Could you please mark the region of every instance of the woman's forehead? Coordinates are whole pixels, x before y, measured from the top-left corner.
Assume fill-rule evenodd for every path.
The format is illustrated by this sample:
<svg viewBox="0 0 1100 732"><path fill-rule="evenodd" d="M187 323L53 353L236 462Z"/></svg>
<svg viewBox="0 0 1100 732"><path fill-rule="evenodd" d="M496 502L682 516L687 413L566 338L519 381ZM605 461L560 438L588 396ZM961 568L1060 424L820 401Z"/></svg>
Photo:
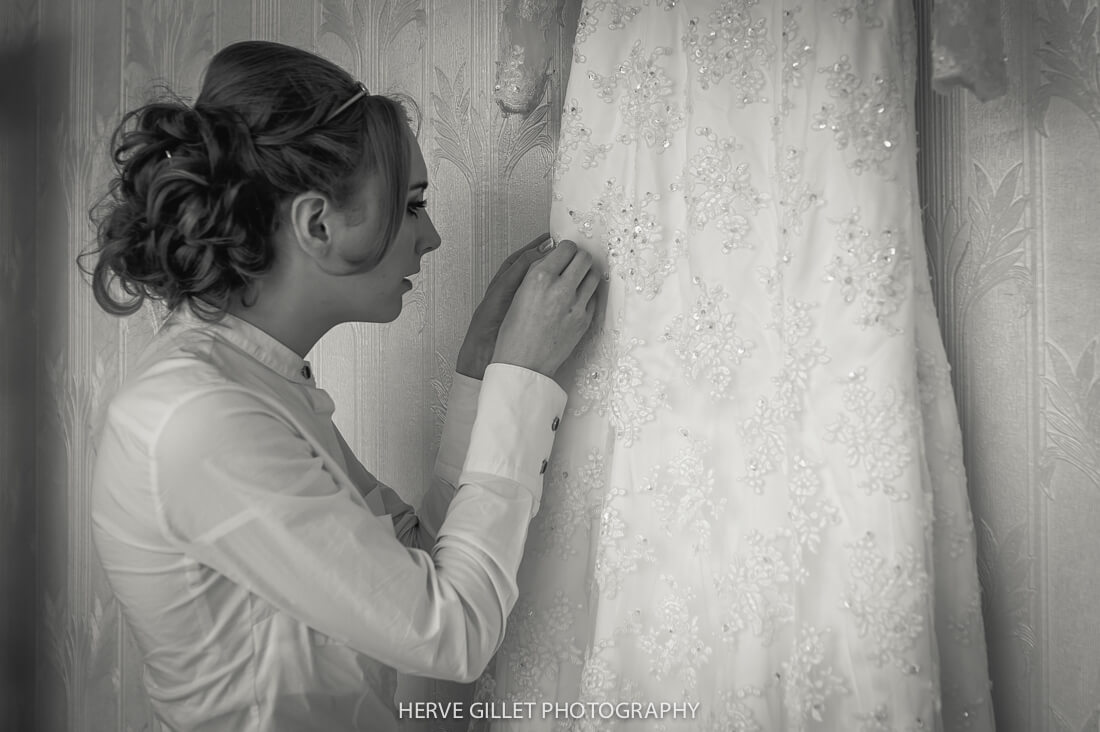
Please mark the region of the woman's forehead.
<svg viewBox="0 0 1100 732"><path fill-rule="evenodd" d="M416 183L427 181L427 173L426 162L417 140L410 132L409 137L410 166L409 169L409 185L411 189Z"/></svg>

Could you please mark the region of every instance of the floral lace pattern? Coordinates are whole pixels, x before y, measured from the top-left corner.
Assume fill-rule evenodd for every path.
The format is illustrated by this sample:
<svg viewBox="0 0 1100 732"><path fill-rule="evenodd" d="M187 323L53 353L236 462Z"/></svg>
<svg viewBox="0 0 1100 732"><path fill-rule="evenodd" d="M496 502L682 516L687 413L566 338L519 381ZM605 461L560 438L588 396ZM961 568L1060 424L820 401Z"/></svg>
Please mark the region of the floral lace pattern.
<svg viewBox="0 0 1100 732"><path fill-rule="evenodd" d="M570 410L574 416L584 415L590 410L608 418L616 438L628 446L636 440L643 425L654 420L658 409L665 404L664 390L661 384L650 379L638 358L631 354L633 350L646 344L641 339L635 338L623 341L619 330L612 330L607 337L595 339L577 374L574 391L581 402Z"/></svg>
<svg viewBox="0 0 1100 732"><path fill-rule="evenodd" d="M868 531L860 540L850 545L851 582L843 604L854 616L859 636L872 640L869 650L870 658L879 667L892 664L906 673L915 674L920 670L907 655L926 631L923 609L927 603L927 575L922 566L922 559L912 547L907 547L891 560L878 551L875 535Z"/></svg>
<svg viewBox="0 0 1100 732"><path fill-rule="evenodd" d="M534 551L540 555L553 554L564 560L578 552L575 537L578 531L586 531L599 512L599 497L606 478L605 462L601 453L593 448L579 471L573 472L553 470L548 471L540 511L532 522L531 533L537 539L533 543Z"/></svg>
<svg viewBox="0 0 1100 732"><path fill-rule="evenodd" d="M696 129L695 133L708 141L688 161L681 178L670 184L670 189L684 192L684 199L688 207L688 221L693 229L703 230L712 223L723 236L722 251L727 253L734 249L752 246L746 237L751 228L748 217L767 206L768 197L752 184L748 163L735 164L731 156L741 147L732 139L721 139L706 126Z"/></svg>
<svg viewBox="0 0 1100 732"><path fill-rule="evenodd" d="M595 168L605 158L612 147L610 143L595 144L591 142L593 131L582 122L583 109L575 99L569 102L562 111L561 130L558 147L552 172L556 181L576 162L583 169ZM574 153L580 153L580 160L574 159Z"/></svg>
<svg viewBox="0 0 1100 732"><path fill-rule="evenodd" d="M651 206L662 198L659 193L646 192L639 197L628 197L623 187L610 178L606 183L601 195L590 211L581 212L570 210L569 214L581 235L587 238L598 237L606 242L608 265L611 275L622 280L645 299L654 299L659 292L663 283L676 269L676 262L685 252L684 236L677 230L669 238Z"/></svg>
<svg viewBox="0 0 1100 732"><path fill-rule="evenodd" d="M852 63L846 54L831 66L818 71L829 74L826 89L835 102L823 105L812 119L812 129L832 131L836 147L842 150L853 149L854 157L849 166L858 173L873 170L885 175L890 175L887 166L902 138L906 108L897 85L883 76L876 74L870 83L865 83L853 70Z"/></svg>
<svg viewBox="0 0 1100 732"><path fill-rule="evenodd" d="M688 30L682 42L688 58L696 66L698 87L705 90L726 82L732 87L734 104L741 107L768 100L763 92L767 84L766 68L774 54L774 45L768 37L769 30L763 17L754 18L750 9L759 4L759 0L726 0L710 13L705 22L693 17L688 21Z"/></svg>
<svg viewBox="0 0 1100 732"><path fill-rule="evenodd" d="M684 126L684 115L678 106L670 102L672 82L660 64L659 59L672 53L671 48L657 47L646 56L640 40L632 48L628 58L619 64L615 72L606 76L590 70L587 75L596 90L598 98L607 103L619 102L618 107L620 118L628 130L617 138L620 143L629 144L641 138L649 148L656 146L658 151L670 147L672 133Z"/></svg>
<svg viewBox="0 0 1100 732"><path fill-rule="evenodd" d="M755 344L750 340L742 339L737 333L733 315L723 311L722 302L729 298L720 285L709 290L700 277L694 277L693 282L701 292L691 311L674 317L662 336L662 341L675 343L675 353L689 380L703 379L711 385L710 396L717 398L733 397L734 370L744 359L749 357Z"/></svg>
<svg viewBox="0 0 1100 732"><path fill-rule="evenodd" d="M864 477L857 485L869 495L880 493L898 501L905 501L911 498L910 492L898 487L895 482L913 460L914 428L915 419L913 401L892 388L885 389L880 396L867 386L867 370L860 368L850 373L843 400L846 410L827 429L827 439L845 446L849 465L862 468Z"/></svg>
<svg viewBox="0 0 1100 732"><path fill-rule="evenodd" d="M826 281L838 283L845 303L858 303L860 312L854 321L863 328L878 325L894 335L903 331L890 322L890 317L900 310L908 293L908 252L902 233L894 227L885 228L876 236L860 225L860 216L857 210L839 223L836 239L843 251L831 260L826 268Z"/></svg>
<svg viewBox="0 0 1100 732"><path fill-rule="evenodd" d="M725 499L714 495L715 480L713 470L704 462L711 449L704 440L692 437L686 430L681 430L681 436L688 439L688 446L667 464L655 467L648 478L641 483L641 492L652 497L654 509L668 536L692 536L692 550L698 554L708 550L711 533L711 517L725 506Z"/></svg>

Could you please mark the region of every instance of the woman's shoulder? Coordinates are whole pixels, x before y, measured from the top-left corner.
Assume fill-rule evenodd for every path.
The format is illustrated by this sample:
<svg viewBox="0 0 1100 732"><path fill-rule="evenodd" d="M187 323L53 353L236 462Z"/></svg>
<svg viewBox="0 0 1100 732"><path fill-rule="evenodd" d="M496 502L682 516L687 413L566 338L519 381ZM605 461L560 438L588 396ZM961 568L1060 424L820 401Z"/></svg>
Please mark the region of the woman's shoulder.
<svg viewBox="0 0 1100 732"><path fill-rule="evenodd" d="M127 431L139 431L150 437L157 432L185 405L203 397L231 393L249 394L253 390L242 366L225 357L224 346L214 334L198 329L166 330L157 335L144 352L137 365L111 400L106 413L107 424L127 425ZM218 404L217 399L202 399L212 404Z"/></svg>

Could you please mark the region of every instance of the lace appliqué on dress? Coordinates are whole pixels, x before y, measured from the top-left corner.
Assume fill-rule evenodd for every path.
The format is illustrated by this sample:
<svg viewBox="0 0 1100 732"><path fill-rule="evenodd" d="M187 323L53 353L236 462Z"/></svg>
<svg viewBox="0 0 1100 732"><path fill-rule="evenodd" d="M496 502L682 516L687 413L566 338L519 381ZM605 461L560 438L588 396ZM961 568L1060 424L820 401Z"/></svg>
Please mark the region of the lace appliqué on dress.
<svg viewBox="0 0 1100 732"><path fill-rule="evenodd" d="M854 322L864 328L878 326L893 334L900 334L903 330L890 323L890 317L898 312L908 297L909 263L907 244L900 229L887 228L875 237L861 225L859 211L854 212L839 223L836 238L843 252L834 257L826 268L825 281L838 283L845 303L858 304L860 312Z"/></svg>
<svg viewBox="0 0 1100 732"><path fill-rule="evenodd" d="M780 111L784 114L788 114L794 105L790 98L790 89L802 88L804 83L804 72L808 64L813 57L813 46L804 38L798 38L799 28L795 14L800 11L801 7L784 10L782 37L783 48L782 97Z"/></svg>
<svg viewBox="0 0 1100 732"><path fill-rule="evenodd" d="M600 99L609 104L619 99L619 117L628 130L615 139L624 144L631 144L640 137L648 147L658 147L658 152L671 146L671 134L685 125L685 115L679 107L669 102L673 91L672 80L658 64L659 57L671 54L672 48L657 47L647 56L639 39L633 46L628 58L619 65L616 72L606 76L590 70L587 75L595 88Z"/></svg>
<svg viewBox="0 0 1100 732"><path fill-rule="evenodd" d="M646 344L642 339L634 338L624 341L619 329L614 329L592 340L578 368L574 390L579 402L572 410L573 416L581 416L592 410L598 415L608 417L616 438L628 447L638 438L642 425L655 419L657 410L667 404L664 385L653 380L646 372L637 358L630 353L636 348Z"/></svg>
<svg viewBox="0 0 1100 732"><path fill-rule="evenodd" d="M553 168L554 181L559 181L575 162L573 153L579 153L581 157L579 163L582 169L593 169L605 158L613 146L607 143L597 144L591 143L592 131L582 120L583 109L574 98L564 108L562 114L560 138Z"/></svg>
<svg viewBox="0 0 1100 732"><path fill-rule="evenodd" d="M846 23L856 17L865 28L881 28L884 24L878 13L877 7L879 0L843 0L841 6L833 11L833 17L842 23Z"/></svg>
<svg viewBox="0 0 1100 732"><path fill-rule="evenodd" d="M842 675L831 666L826 664L826 648L829 631L807 624L802 626L794 644L791 657L783 665L783 672L780 679L789 723L794 724L793 730L804 731L807 718L821 723L827 700L835 695L848 693L849 689Z"/></svg>
<svg viewBox="0 0 1100 732"><path fill-rule="evenodd" d="M812 118L811 126L815 131L831 130L838 150L853 149L854 159L849 166L858 174L872 169L891 179L891 172L887 166L903 136L907 110L896 83L877 75L869 85L852 72L852 66L847 56L841 56L840 60L831 66L818 69L830 75L825 87L835 103L824 105Z"/></svg>
<svg viewBox="0 0 1100 732"><path fill-rule="evenodd" d="M647 655L649 662L646 670L651 678L660 681L668 680L674 676L687 693L693 692L697 685L698 671L708 660L713 650L702 640L699 617L690 611L696 598L692 586L680 584L672 575L662 574L659 579L666 587L663 599L653 603L653 612L656 616L650 624L643 624L640 614L634 614L634 630L639 648Z"/></svg>
<svg viewBox="0 0 1100 732"><path fill-rule="evenodd" d="M541 682L554 678L560 666L566 664L580 665L583 656L582 651L573 644L563 640L571 637L577 614L584 608L578 603L571 603L563 593L558 593L552 603L535 603L522 596L509 617L507 634L497 657L509 680L509 693L499 701L524 702L541 697Z"/></svg>
<svg viewBox="0 0 1100 732"><path fill-rule="evenodd" d="M890 664L905 674L915 675L920 669L907 655L925 632L924 615L928 599L928 577L923 567L923 558L910 546L890 558L880 553L873 533L868 532L854 544L849 544L850 578L843 605L853 614L859 636L871 640L869 659L881 668Z"/></svg>
<svg viewBox="0 0 1100 732"><path fill-rule="evenodd" d="M701 292L690 312L675 316L660 340L673 343L674 351L689 381L704 380L711 385L710 395L715 398L729 398L733 396L734 370L744 359L749 357L755 345L751 340L743 339L737 334L734 315L723 311L722 303L729 298L720 285L709 290L700 277L694 277L693 282Z"/></svg>
<svg viewBox="0 0 1100 732"><path fill-rule="evenodd" d="M694 132L710 142L698 149L685 164L683 175L669 185L672 191L682 191L688 208L688 221L693 229L702 230L713 223L716 229L723 234L722 249L725 254L739 248L752 248L746 237L751 228L750 220L745 214L751 215L767 206L769 197L752 184L748 163L735 164L731 155L742 147L732 139L720 139L710 128L700 127Z"/></svg>
<svg viewBox="0 0 1100 732"><path fill-rule="evenodd" d="M721 85L725 79L732 88L734 104L740 108L755 103L765 103L769 100L762 93L767 84L767 70L775 52L774 44L769 40L767 24L764 18L753 19L750 9L759 4L759 0L727 0L702 23L696 18L691 18L683 42L688 58L696 68L699 85L704 90Z"/></svg>
<svg viewBox="0 0 1100 732"><path fill-rule="evenodd" d="M869 495L881 493L896 501L909 500L912 496L906 491L896 489L892 482L902 476L906 467L912 462L913 432L917 415L913 397L900 394L892 388L886 388L878 398L866 383L866 370L861 368L850 373L843 398L847 413L839 416L826 430L826 439L846 446L848 463L853 468L861 466L866 476L858 485Z"/></svg>
<svg viewBox="0 0 1100 732"><path fill-rule="evenodd" d="M719 609L719 637L728 644L737 646L741 633L750 632L765 645L770 645L779 626L790 622L794 616L794 608L789 597L789 589L794 577L794 569L788 559L791 542L789 532L781 531L768 538L756 529L748 531L743 541L743 549L730 563L730 568L714 582Z"/></svg>
<svg viewBox="0 0 1100 732"><path fill-rule="evenodd" d="M710 445L700 438L693 438L687 430L680 430L681 436L687 439L688 445L679 454L666 464L655 467L649 477L640 484L640 494L651 496L655 510L668 536L680 539L691 537L693 550L697 555L710 551L711 518L724 508L727 499L714 497L715 478L713 469L707 467L706 459L711 451Z"/></svg>
<svg viewBox="0 0 1100 732"><path fill-rule="evenodd" d="M660 194L645 192L638 201L626 197L623 187L612 179L607 181L602 194L591 211L581 212L570 210L569 214L582 234L587 238L598 236L606 242L609 269L611 276L621 279L644 299L651 300L657 295L664 281L676 268L676 262L687 251L682 232L674 231L671 242L667 242L663 227L649 208L655 202L660 200Z"/></svg>
<svg viewBox="0 0 1100 732"><path fill-rule="evenodd" d="M628 493L622 487L614 486L608 492L601 515L594 578L601 593L610 598L616 597L622 589L623 578L636 574L640 563L652 563L657 559L649 538L635 531L629 533L618 504L627 499Z"/></svg>
<svg viewBox="0 0 1100 732"><path fill-rule="evenodd" d="M531 533L538 541L529 542L529 546L536 555L543 556L552 554L564 560L577 554L576 536L579 531L587 533L592 523L598 517L603 488L606 484L605 462L602 454L594 448L588 454L587 462L573 472L552 470L548 473L540 509L531 525Z"/></svg>

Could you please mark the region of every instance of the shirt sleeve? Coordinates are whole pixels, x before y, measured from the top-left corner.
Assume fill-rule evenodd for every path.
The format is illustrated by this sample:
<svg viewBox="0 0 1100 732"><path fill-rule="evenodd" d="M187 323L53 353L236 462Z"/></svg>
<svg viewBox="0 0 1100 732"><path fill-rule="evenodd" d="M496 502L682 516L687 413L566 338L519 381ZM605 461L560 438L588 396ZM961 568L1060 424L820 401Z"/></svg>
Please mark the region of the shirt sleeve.
<svg viewBox="0 0 1100 732"><path fill-rule="evenodd" d="M365 500L372 492L376 494L384 512L390 516L397 539L406 546L428 550L432 548L450 503L457 489L460 475L469 446L481 385L481 380L455 373L447 400L446 416L434 468L432 481L424 495L419 515L391 488L380 481L363 466L336 429L349 475ZM512 374L505 372L501 378L507 379Z"/></svg>
<svg viewBox="0 0 1100 732"><path fill-rule="evenodd" d="M476 679L500 644L506 618L517 597L515 581L529 522L542 493L541 465L553 445L553 423L564 407L565 393L551 380L521 368L493 365L487 370L458 487L431 553L405 547L395 537L391 521L370 512L347 476L277 408L257 395L235 389L199 394L175 408L153 444L153 494L162 531L185 554L225 575L303 623L402 672L465 682Z"/></svg>

